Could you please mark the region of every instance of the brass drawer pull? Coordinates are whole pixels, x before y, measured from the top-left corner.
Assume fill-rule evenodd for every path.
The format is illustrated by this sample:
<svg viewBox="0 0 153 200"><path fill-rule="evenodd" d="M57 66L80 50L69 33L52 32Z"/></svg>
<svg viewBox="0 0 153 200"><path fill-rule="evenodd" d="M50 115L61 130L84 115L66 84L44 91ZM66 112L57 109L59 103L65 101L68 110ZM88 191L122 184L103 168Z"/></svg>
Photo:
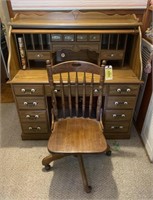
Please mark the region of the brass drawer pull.
<svg viewBox="0 0 153 200"><path fill-rule="evenodd" d="M111 126L111 129L123 129L123 126Z"/></svg>
<svg viewBox="0 0 153 200"><path fill-rule="evenodd" d="M33 119L38 119L39 117L39 115L28 115L27 113L26 118Z"/></svg>
<svg viewBox="0 0 153 200"><path fill-rule="evenodd" d="M26 93L31 94L36 92L36 89L32 88L33 89L28 89L22 88L21 91L22 93Z"/></svg>
<svg viewBox="0 0 153 200"><path fill-rule="evenodd" d="M60 89L54 89L54 91L55 93L60 92Z"/></svg>
<svg viewBox="0 0 153 200"><path fill-rule="evenodd" d="M126 102L119 102L117 101L113 103L116 105L128 105L128 102L124 101Z"/></svg>
<svg viewBox="0 0 153 200"><path fill-rule="evenodd" d="M31 105L35 106L39 103L35 102L25 102L22 104L27 105Z"/></svg>
<svg viewBox="0 0 153 200"><path fill-rule="evenodd" d="M39 58L42 58L43 56L43 54L37 54L35 55Z"/></svg>
<svg viewBox="0 0 153 200"><path fill-rule="evenodd" d="M128 92L131 92L131 89L129 88L128 87L126 91Z"/></svg>
<svg viewBox="0 0 153 200"><path fill-rule="evenodd" d="M113 114L113 116L112 114L113 118L120 117L124 118L125 116L125 114Z"/></svg>
<svg viewBox="0 0 153 200"><path fill-rule="evenodd" d="M122 91L119 87L116 91L119 93Z"/></svg>
<svg viewBox="0 0 153 200"><path fill-rule="evenodd" d="M98 93L100 91L98 89L94 89L94 93Z"/></svg>
<svg viewBox="0 0 153 200"><path fill-rule="evenodd" d="M27 90L23 88L22 87L21 92L25 93L26 91Z"/></svg>
<svg viewBox="0 0 153 200"><path fill-rule="evenodd" d="M36 91L33 87L31 90L32 94L33 93Z"/></svg>
<svg viewBox="0 0 153 200"><path fill-rule="evenodd" d="M29 130L41 130L41 127L37 126L39 127L34 128L36 127L28 127Z"/></svg>
<svg viewBox="0 0 153 200"><path fill-rule="evenodd" d="M94 39L94 40L98 38L95 36L94 36L90 39Z"/></svg>

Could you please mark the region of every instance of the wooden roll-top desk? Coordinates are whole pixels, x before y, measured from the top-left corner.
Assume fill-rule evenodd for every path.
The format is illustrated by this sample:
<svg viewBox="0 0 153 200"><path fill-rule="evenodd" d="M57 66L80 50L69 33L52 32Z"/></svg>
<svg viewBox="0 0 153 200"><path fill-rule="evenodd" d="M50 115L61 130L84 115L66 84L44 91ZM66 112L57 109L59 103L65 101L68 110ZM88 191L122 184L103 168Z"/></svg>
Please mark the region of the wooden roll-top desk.
<svg viewBox="0 0 153 200"><path fill-rule="evenodd" d="M130 131L133 114L141 81L142 68L141 61L141 38L140 23L134 14L124 15L107 15L99 12L83 11L74 11L68 12L64 12L36 13L31 14L19 13L11 20L9 37L10 43L9 67L10 79L9 83L11 84L19 116L22 129L21 139L48 139L50 132L51 117L49 103L51 96L47 75L46 66L46 60L50 60L54 64L69 60L83 60L95 63L99 65L105 60L106 65L112 65L113 69L113 80L105 80L103 113L104 131L106 138L111 139L119 139L130 138ZM96 79L95 86L96 88Z"/></svg>

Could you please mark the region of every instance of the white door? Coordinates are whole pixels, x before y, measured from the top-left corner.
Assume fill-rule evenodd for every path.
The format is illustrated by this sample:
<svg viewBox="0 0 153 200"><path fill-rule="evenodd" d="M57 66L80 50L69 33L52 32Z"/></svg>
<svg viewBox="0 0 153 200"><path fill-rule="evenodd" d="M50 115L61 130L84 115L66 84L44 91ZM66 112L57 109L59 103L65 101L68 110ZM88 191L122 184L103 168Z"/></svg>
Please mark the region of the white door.
<svg viewBox="0 0 153 200"><path fill-rule="evenodd" d="M142 139L144 143L146 149L148 153L149 157L152 163L153 161L153 92L152 94L148 108L145 119L141 134Z"/></svg>

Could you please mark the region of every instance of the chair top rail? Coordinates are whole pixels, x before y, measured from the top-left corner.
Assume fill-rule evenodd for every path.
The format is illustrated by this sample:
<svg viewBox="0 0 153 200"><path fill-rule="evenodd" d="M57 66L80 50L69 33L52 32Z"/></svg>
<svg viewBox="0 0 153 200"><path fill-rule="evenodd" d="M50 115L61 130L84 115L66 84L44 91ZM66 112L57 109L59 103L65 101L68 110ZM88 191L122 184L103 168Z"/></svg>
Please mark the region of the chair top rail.
<svg viewBox="0 0 153 200"><path fill-rule="evenodd" d="M89 73L100 74L100 67L97 65L89 62L76 60L72 60L74 61L68 61L57 64L53 66L52 67L52 73L54 74L68 72L82 72Z"/></svg>

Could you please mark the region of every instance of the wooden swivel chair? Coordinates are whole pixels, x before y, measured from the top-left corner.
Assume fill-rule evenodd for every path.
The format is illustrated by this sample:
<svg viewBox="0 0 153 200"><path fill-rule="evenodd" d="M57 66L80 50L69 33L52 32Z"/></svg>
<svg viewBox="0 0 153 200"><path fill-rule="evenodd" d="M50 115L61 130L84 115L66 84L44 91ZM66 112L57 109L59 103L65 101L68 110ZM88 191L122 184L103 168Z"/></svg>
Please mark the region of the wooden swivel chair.
<svg viewBox="0 0 153 200"><path fill-rule="evenodd" d="M100 153L104 152L108 155L112 154L109 147L103 134L102 115L102 97L103 93L104 73L104 68L89 62L81 61L68 61L52 66L48 61L47 66L48 76L51 89L52 99L52 110L51 108L52 116L51 135L48 142L48 150L51 154L42 160L42 164L44 165L46 170L50 169L49 163L58 159L71 155L75 155L78 159L81 171L83 182L84 188L86 192L90 192L91 188L88 184L86 175L82 156L83 154Z"/></svg>

